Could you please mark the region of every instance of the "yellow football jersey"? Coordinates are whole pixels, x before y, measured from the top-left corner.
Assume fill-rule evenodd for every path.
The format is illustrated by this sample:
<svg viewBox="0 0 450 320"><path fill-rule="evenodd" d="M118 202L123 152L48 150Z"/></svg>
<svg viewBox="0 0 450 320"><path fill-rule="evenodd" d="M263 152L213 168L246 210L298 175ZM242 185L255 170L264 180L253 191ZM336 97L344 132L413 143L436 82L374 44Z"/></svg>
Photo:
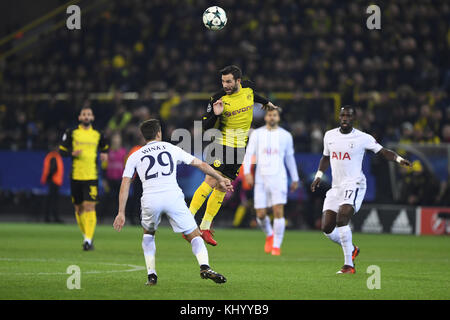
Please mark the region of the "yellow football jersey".
<svg viewBox="0 0 450 320"><path fill-rule="evenodd" d="M97 161L97 156L98 152L107 152L109 147L101 133L91 127L85 129L80 125L75 129L69 129L64 134L59 149L70 156L73 150L81 150L80 156L72 157L72 171L71 178L74 180L98 180Z"/></svg>
<svg viewBox="0 0 450 320"><path fill-rule="evenodd" d="M251 81L245 80L240 86L238 91L228 96L223 89L212 96L209 103L207 113L203 118L203 125L205 130L211 128L216 123L215 127L219 128L221 132L221 137L217 138L216 142L220 144L235 148L245 148L248 140L248 133L250 129L253 118L253 109L255 101L266 105L269 101L255 93L253 85ZM220 98L223 103L224 109L221 115L215 116L211 106Z"/></svg>

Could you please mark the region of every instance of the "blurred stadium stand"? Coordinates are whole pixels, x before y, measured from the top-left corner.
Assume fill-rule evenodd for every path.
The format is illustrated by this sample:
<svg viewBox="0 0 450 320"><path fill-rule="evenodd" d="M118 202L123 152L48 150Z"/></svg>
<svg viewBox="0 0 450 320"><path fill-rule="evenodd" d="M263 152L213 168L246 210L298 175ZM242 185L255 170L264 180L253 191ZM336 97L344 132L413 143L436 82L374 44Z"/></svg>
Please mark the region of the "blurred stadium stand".
<svg viewBox="0 0 450 320"><path fill-rule="evenodd" d="M317 161L308 162L309 157L321 157L323 132L336 126L336 116L340 105L351 104L358 106L357 127L374 135L380 143L420 162L411 172L402 171L369 154L364 167L371 184L365 201L417 205L449 205L450 99L450 2L443 0L376 1L382 12L381 30L366 29L366 3L353 1L312 0L218 1L228 14L228 25L220 32L207 31L200 18L209 1L126 0L118 1L69 1L40 1L40 11L34 8L2 10L2 15L15 14L22 20L4 19L0 43L0 166L0 214L12 211L7 203L19 204L21 197L37 197L44 192L37 178L45 151L57 144L65 128L76 125L77 112L82 105L91 104L96 117L95 125L110 135L119 130L127 151L139 142L138 123L150 117L162 118L165 139L169 140L175 127L193 131L193 124L205 110L209 95L220 87L219 69L228 64L240 65L245 76L255 81L257 89L283 107L282 126L293 133L298 160L305 182L300 192L290 196L289 208L294 227L314 227L313 208L308 182L317 165ZM65 27L66 7L70 4L79 4L82 14L81 30L70 31ZM23 157L33 174L13 175L8 166ZM186 168L180 171L187 198L201 176L191 180ZM255 108L254 127L263 125L262 114ZM414 173L422 178L423 184L412 185ZM232 208L229 213L217 216L231 221ZM418 189L417 196L410 193Z"/></svg>

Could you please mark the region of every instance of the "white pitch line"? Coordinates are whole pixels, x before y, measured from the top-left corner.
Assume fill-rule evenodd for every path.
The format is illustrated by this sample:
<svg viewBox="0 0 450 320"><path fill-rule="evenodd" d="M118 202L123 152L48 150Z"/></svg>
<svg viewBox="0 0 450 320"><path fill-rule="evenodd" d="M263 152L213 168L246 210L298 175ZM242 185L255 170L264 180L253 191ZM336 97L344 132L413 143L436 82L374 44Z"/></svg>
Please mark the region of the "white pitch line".
<svg viewBox="0 0 450 320"><path fill-rule="evenodd" d="M132 272L137 271L141 271L146 269L146 267L129 264L121 264L105 262L83 261L82 264L97 264L117 266L125 266L131 268L124 270L96 270L82 271L81 274L92 274L109 273ZM64 262L75 265L78 264L68 260L60 259L50 259L28 258L0 258L0 261L14 261L37 262ZM0 272L0 275L67 275L67 272L52 272L54 273L40 272L28 273L26 272L22 273L12 272Z"/></svg>

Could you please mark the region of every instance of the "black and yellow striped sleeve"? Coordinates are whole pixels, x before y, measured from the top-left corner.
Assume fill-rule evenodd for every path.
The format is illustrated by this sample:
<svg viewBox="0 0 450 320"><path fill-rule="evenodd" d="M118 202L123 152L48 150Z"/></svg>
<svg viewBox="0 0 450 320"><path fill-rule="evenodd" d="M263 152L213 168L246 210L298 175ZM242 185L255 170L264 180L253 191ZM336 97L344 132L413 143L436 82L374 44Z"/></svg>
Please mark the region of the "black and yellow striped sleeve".
<svg viewBox="0 0 450 320"><path fill-rule="evenodd" d="M72 153L72 131L71 129L67 129L64 133L61 140L59 147L59 151L62 156L70 156Z"/></svg>
<svg viewBox="0 0 450 320"><path fill-rule="evenodd" d="M260 103L263 105L265 105L269 103L269 100L256 93L255 86L253 82L249 80L246 80L242 81L242 87L245 88L250 88L253 90L254 98L254 102L259 103Z"/></svg>
<svg viewBox="0 0 450 320"><path fill-rule="evenodd" d="M100 139L98 148L100 152L108 152L109 148L109 143L107 139L101 131L100 134Z"/></svg>
<svg viewBox="0 0 450 320"><path fill-rule="evenodd" d="M207 109L206 113L202 116L202 124L203 130L207 130L214 127L219 119L219 116L215 115L213 109L213 104L223 96L226 94L224 90L222 88L222 90L216 93L212 96L211 96Z"/></svg>

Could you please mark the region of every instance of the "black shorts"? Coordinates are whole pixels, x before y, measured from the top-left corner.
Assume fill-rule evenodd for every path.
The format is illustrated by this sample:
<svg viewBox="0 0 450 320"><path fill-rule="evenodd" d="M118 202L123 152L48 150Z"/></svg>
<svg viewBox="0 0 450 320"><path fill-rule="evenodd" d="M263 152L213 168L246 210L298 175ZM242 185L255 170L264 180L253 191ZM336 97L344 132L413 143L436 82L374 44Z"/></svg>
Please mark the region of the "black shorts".
<svg viewBox="0 0 450 320"><path fill-rule="evenodd" d="M85 201L97 202L98 194L98 180L75 180L71 179L71 192L72 202L77 205Z"/></svg>
<svg viewBox="0 0 450 320"><path fill-rule="evenodd" d="M225 176L232 180L236 179L239 174L239 171L244 159L245 153L245 148L235 148L215 143L210 143L205 149L205 162L208 163L211 167L220 172Z"/></svg>

